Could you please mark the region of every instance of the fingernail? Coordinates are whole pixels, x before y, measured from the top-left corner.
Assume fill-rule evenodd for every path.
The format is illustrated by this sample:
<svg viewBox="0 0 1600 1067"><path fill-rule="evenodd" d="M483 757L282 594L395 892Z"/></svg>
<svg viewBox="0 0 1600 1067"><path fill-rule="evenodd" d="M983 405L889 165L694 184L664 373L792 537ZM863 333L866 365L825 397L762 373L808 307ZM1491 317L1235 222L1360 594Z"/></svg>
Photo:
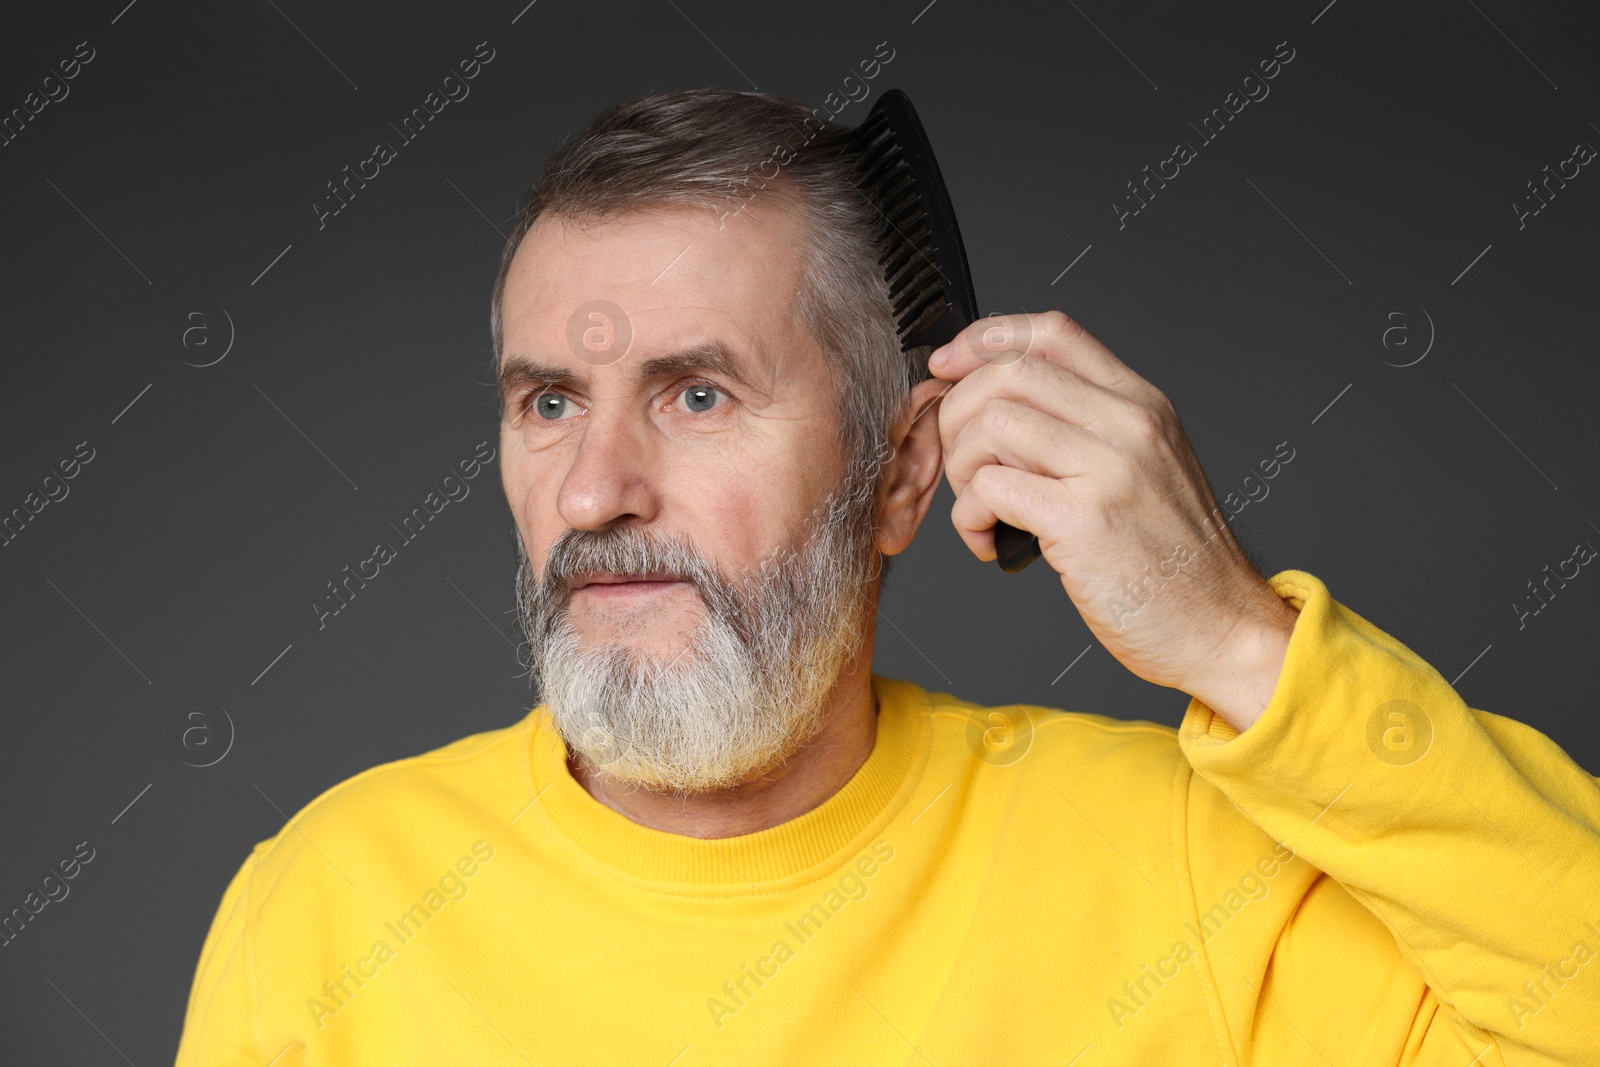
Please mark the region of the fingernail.
<svg viewBox="0 0 1600 1067"><path fill-rule="evenodd" d="M947 346L940 346L930 355L929 364L930 368L937 368L941 367L949 361L951 354Z"/></svg>

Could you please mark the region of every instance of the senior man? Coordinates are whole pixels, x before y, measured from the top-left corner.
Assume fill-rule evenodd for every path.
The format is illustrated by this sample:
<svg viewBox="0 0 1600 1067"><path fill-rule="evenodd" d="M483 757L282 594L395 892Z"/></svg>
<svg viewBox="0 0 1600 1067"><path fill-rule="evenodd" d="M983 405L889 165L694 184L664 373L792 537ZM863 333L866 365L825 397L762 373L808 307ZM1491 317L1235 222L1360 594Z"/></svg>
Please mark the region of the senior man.
<svg viewBox="0 0 1600 1067"><path fill-rule="evenodd" d="M199 956L178 1065L337 1065L1196 1064L1487 1065L1600 1064L1600 784L1535 729L1467 706L1434 669L1298 569L1263 578L1231 533L1168 399L1062 312L976 322L940 352L901 353L872 239L878 221L852 181L844 133L769 95L694 89L618 105L551 156L509 239L492 300L503 483L520 542L519 601L541 703L517 723L367 771L327 790L250 853L226 891ZM914 539L942 474L957 495L951 521L976 558L991 561L997 519L1035 533L1068 598L1106 649L1137 676L1192 696L1179 729L1053 708L987 705L870 672L883 571ZM949 605L936 626L1004 626Z"/></svg>

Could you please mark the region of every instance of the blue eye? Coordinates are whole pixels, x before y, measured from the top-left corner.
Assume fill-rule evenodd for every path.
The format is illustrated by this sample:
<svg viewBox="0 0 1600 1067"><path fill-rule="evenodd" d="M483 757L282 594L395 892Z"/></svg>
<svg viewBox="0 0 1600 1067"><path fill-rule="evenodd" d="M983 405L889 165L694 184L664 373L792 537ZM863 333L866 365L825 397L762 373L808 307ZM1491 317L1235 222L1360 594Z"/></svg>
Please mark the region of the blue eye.
<svg viewBox="0 0 1600 1067"><path fill-rule="evenodd" d="M579 410L567 395L548 387L523 402L523 410L535 411L542 421L562 421L575 415ZM674 399L685 399L688 412L697 414L710 412L717 406L719 398L728 398L728 394L718 387L703 382L689 384L680 391Z"/></svg>
<svg viewBox="0 0 1600 1067"><path fill-rule="evenodd" d="M715 405L715 396L722 393L721 389L705 384L694 384L685 388L680 396L686 398L689 410L699 413L711 410Z"/></svg>
<svg viewBox="0 0 1600 1067"><path fill-rule="evenodd" d="M550 390L546 390L535 398L530 405L535 409L541 418L550 421L556 421L561 419L568 405L568 398L564 395Z"/></svg>

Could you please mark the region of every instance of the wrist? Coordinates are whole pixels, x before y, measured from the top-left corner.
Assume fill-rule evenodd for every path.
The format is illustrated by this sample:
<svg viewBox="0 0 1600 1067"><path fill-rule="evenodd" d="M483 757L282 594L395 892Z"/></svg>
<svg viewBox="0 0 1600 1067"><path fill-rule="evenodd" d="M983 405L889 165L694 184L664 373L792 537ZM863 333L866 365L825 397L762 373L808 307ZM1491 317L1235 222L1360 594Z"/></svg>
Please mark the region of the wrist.
<svg viewBox="0 0 1600 1067"><path fill-rule="evenodd" d="M1270 703L1275 693L1299 611L1282 598L1277 599L1280 609L1268 617L1240 627L1230 643L1225 643L1215 660L1215 674L1181 688L1199 700L1242 733L1257 721Z"/></svg>

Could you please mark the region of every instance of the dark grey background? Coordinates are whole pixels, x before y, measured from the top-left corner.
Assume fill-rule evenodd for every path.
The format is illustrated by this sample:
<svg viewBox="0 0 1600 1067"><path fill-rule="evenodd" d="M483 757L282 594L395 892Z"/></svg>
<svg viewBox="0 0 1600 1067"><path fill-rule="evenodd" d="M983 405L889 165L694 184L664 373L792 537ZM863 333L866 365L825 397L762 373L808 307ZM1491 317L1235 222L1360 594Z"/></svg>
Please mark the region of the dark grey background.
<svg viewBox="0 0 1600 1067"><path fill-rule="evenodd" d="M515 651L512 526L493 466L320 632L309 604L497 427L487 376L489 284L518 199L553 145L616 100L706 83L771 91L819 106L882 40L896 51L873 88L904 87L922 112L952 190L985 311L1065 309L1173 399L1220 498L1287 440L1296 455L1236 522L1267 573L1299 567L1436 667L1469 704L1535 725L1593 773L1600 765L1591 689L1600 581L1588 568L1520 630L1514 605L1581 540L1600 546L1592 318L1600 176L1589 166L1520 230L1512 204L1581 140L1600 146L1595 5L1481 0L1398 5L1369 0L1196 4L821 3L756 7L704 1L394 4L253 0L228 6L115 0L6 11L0 44L0 114L14 107L85 40L96 56L0 155L5 340L0 513L8 513L84 440L95 457L0 555L5 661L0 911L10 911L81 840L97 850L70 888L0 952L0 1059L27 1063L152 1064L172 1059L198 950L224 886L250 849L317 794L363 769L517 721L533 703ZM1140 682L1094 642L1046 564L1010 577L967 553L950 526L948 485L890 580L874 669L991 704L1021 701L1176 724L1188 697ZM496 50L480 77L320 232L311 204L483 40ZM167 719L188 699L221 705L238 732L229 754L210 768L187 767L167 747ZM1296 57L1211 145L1189 129L1285 40ZM1120 230L1111 204L1181 138L1199 147L1197 159Z"/></svg>

